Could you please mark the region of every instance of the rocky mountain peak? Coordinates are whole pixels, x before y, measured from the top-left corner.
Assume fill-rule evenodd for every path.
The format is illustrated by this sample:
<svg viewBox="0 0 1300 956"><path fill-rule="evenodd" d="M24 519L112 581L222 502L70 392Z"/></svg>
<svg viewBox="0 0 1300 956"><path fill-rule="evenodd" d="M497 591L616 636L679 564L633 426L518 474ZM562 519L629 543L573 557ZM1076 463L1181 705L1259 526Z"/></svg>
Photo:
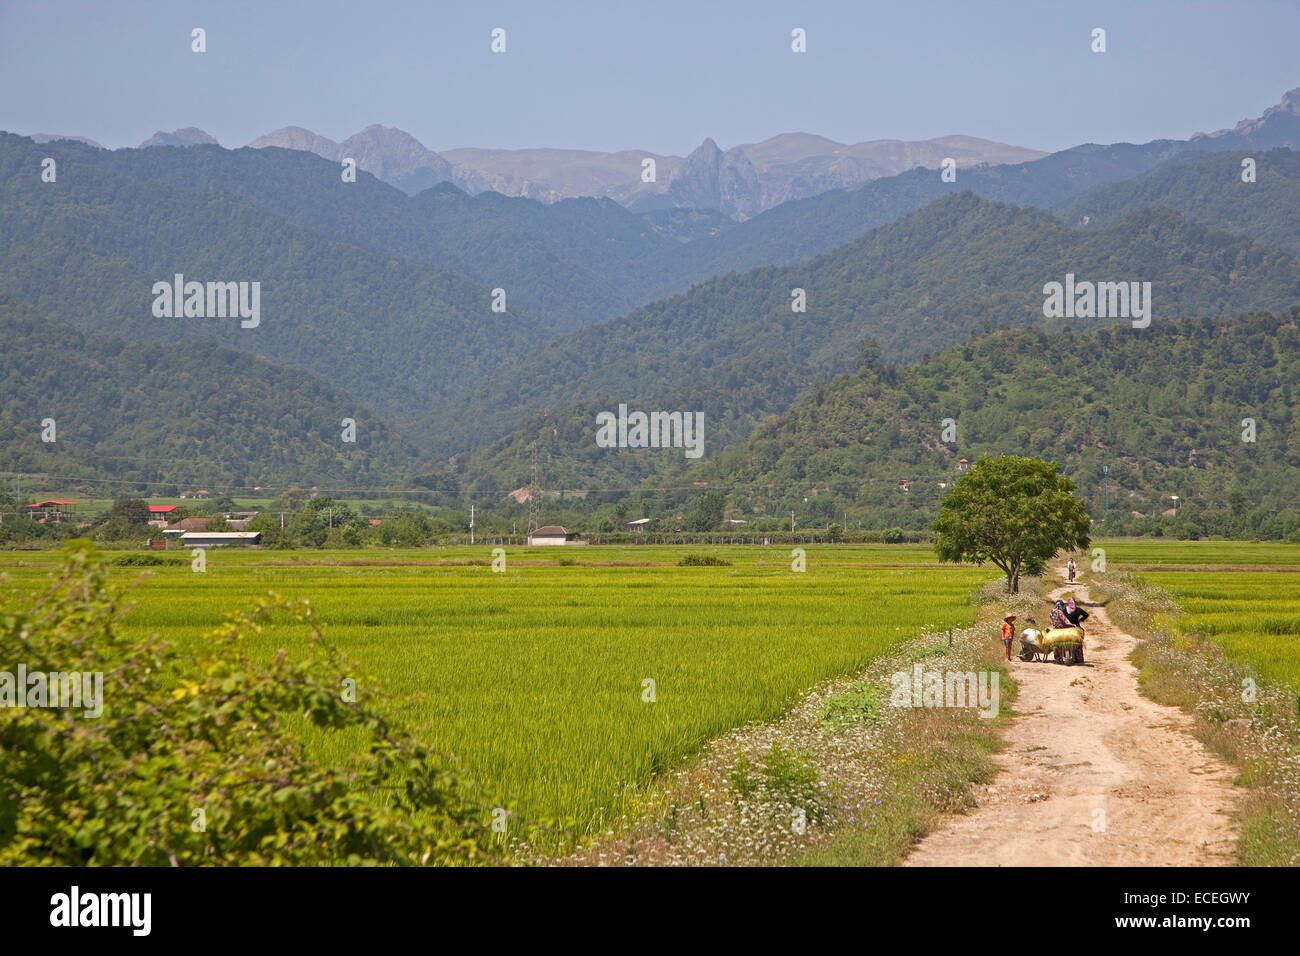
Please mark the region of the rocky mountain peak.
<svg viewBox="0 0 1300 956"><path fill-rule="evenodd" d="M140 144L137 148L144 149L158 146L185 147L200 145L220 145L217 139L201 129L192 126L175 130L170 133L162 131L158 131L151 137Z"/></svg>

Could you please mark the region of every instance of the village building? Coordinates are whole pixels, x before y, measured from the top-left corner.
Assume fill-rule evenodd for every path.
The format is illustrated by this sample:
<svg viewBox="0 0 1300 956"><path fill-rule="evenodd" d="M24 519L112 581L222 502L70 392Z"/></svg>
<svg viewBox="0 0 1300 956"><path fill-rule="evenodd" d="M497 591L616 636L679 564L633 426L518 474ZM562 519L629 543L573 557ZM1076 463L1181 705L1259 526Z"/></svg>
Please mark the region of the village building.
<svg viewBox="0 0 1300 956"><path fill-rule="evenodd" d="M181 542L184 547L211 547L237 545L254 545L260 543L260 532L240 531L214 532L198 531L181 533Z"/></svg>
<svg viewBox="0 0 1300 956"><path fill-rule="evenodd" d="M170 521L170 515L179 507L175 505L148 505L150 517L147 523L156 527L165 529Z"/></svg>
<svg viewBox="0 0 1300 956"><path fill-rule="evenodd" d="M569 544L572 536L568 530L560 526L542 526L527 536L527 545L550 546Z"/></svg>
<svg viewBox="0 0 1300 956"><path fill-rule="evenodd" d="M75 514L76 502L72 501L52 500L47 500L27 505L28 517L41 523L60 523L71 521Z"/></svg>

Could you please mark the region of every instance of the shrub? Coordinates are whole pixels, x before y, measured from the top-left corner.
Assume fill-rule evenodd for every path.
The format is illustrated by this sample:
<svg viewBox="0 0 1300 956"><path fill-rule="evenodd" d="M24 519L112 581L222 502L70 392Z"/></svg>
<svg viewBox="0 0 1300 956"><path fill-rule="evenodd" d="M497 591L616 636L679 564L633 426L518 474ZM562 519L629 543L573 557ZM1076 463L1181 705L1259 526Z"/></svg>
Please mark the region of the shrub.
<svg viewBox="0 0 1300 956"><path fill-rule="evenodd" d="M828 698L822 705L819 718L826 724L832 727L840 727L848 724L878 720L881 715L881 696L878 688L865 684L858 684L850 688L845 692Z"/></svg>
<svg viewBox="0 0 1300 956"><path fill-rule="evenodd" d="M702 567L731 566L733 562L710 555L688 554L678 561L678 566L687 567Z"/></svg>
<svg viewBox="0 0 1300 956"><path fill-rule="evenodd" d="M209 634L208 651L197 660L152 637L126 637L116 627L125 610L105 585L104 563L86 540L68 545L62 570L44 593L0 611L0 640L8 662L25 662L28 672L79 672L104 674L102 715L91 719L84 710L48 707L0 707L0 865L270 865L475 863L493 860L488 811L466 798L462 781L369 703L344 700L345 661L325 641L307 605L265 600ZM322 732L363 738L368 756L346 769L313 760L290 722L300 719ZM292 629L292 653L283 649L265 664L255 662L244 648L245 637L271 624Z"/></svg>

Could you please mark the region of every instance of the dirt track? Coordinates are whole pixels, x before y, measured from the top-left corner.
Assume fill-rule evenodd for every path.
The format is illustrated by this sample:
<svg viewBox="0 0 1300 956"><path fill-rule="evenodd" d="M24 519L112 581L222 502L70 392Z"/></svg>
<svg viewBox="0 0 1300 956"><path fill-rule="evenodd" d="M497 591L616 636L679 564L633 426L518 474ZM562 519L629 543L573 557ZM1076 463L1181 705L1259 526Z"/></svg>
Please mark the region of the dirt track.
<svg viewBox="0 0 1300 956"><path fill-rule="evenodd" d="M1138 694L1136 669L1127 659L1137 641L1111 624L1103 608L1091 606L1087 586L1076 581L1072 592L1093 616L1086 622L1085 667L1015 661L1009 666L1019 686L1015 717L1007 732L1008 748L995 758L1003 772L976 792L978 807L966 815L950 817L912 851L904 866L1091 866L1118 865L1187 866L1231 864L1234 835L1229 816L1237 801L1232 772L1189 734L1190 718L1177 709L1157 704Z"/></svg>

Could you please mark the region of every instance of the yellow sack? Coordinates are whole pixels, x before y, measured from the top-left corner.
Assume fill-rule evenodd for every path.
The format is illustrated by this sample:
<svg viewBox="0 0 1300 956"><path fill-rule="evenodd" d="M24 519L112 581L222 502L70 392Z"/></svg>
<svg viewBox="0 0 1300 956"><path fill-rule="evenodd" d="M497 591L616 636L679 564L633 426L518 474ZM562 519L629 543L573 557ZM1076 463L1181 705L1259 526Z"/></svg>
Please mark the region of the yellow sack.
<svg viewBox="0 0 1300 956"><path fill-rule="evenodd" d="M1057 648L1076 648L1082 646L1084 635L1083 629L1076 627L1068 627L1066 628L1052 628L1046 631L1040 640L1039 645L1045 649L1050 650Z"/></svg>

